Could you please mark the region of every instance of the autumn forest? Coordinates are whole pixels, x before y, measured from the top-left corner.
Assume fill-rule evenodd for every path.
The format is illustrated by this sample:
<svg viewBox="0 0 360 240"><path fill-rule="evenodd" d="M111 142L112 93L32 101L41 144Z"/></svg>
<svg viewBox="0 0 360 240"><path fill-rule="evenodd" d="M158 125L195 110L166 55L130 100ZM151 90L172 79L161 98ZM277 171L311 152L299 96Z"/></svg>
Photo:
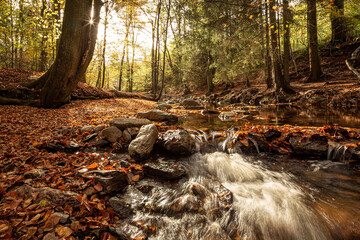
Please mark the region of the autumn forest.
<svg viewBox="0 0 360 240"><path fill-rule="evenodd" d="M360 0L352 0L121 0L1 0L0 5L0 239L99 239L103 240L126 239L216 239L285 240L292 239L321 240L360 239Z"/></svg>

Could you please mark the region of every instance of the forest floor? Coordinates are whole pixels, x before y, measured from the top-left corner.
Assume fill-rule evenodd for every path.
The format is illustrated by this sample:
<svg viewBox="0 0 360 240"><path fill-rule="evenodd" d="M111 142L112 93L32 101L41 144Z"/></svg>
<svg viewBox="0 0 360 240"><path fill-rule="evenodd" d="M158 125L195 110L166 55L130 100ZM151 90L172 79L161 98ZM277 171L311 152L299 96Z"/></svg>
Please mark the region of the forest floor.
<svg viewBox="0 0 360 240"><path fill-rule="evenodd" d="M70 150L72 145L80 143L80 150L89 147L83 141L89 133L79 131L83 126L92 125L92 126L107 125L111 119L122 117L135 117L137 112L153 109L157 103L138 98L147 98L147 94L126 94L119 98L113 98L113 92L96 89L81 83L73 96L81 98L94 94L98 97L108 99L94 100L74 100L58 109L43 109L27 106L0 106L0 239L61 239L83 239L87 236L99 234L105 239L116 239L106 230L118 220L108 202L108 195L101 195L103 187L80 175L78 171L86 167L89 170L117 170L126 172L132 184L143 177L142 164L128 157L123 159L130 163L130 167L124 168L119 161L110 161L110 155L119 148L126 152L119 144L112 144L109 151L96 154L84 151L75 152ZM241 129L245 148L252 143L247 138L247 133L254 132L260 135L267 147L277 154L290 154L294 152L288 141L291 137L305 139L311 143L324 142L324 137L337 142L342 142L357 153L357 162L360 157L360 131L356 129L348 129L327 127L317 128L302 128L289 126L275 127L263 127L246 126ZM299 91L328 88L335 90L340 88L349 90L359 87L358 81L346 67L344 61L352 51L344 49L333 52L331 57L323 56L324 73L333 76L320 83L303 83L306 76L306 65L298 64L298 73L292 85ZM0 88L18 87L20 82L28 81L30 76L38 76L38 73L17 69L0 69ZM162 123L155 123L161 133L173 127ZM181 108L166 111L175 114L182 115L190 112ZM64 146L60 151L48 151L52 143ZM55 212L69 216L69 219L62 221ZM279 133L285 133L281 138L275 137ZM89 188L96 192L89 194Z"/></svg>

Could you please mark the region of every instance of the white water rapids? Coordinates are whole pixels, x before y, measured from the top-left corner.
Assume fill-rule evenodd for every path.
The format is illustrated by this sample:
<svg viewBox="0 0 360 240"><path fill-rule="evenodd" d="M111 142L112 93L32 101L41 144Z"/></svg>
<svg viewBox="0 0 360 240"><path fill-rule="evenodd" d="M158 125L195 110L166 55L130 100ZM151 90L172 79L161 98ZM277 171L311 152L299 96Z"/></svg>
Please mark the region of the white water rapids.
<svg viewBox="0 0 360 240"><path fill-rule="evenodd" d="M257 239L286 240L296 239L311 240L320 240L343 239L340 233L335 233L335 228L325 216L319 216L312 206L311 196L305 194L299 186L292 181L292 176L286 173L271 171L257 164L251 163L238 154L229 154L216 152L203 155L199 153L192 156L182 163L189 171L189 176L174 185L168 185L163 183L150 181L146 183L153 187L149 193L144 193L134 188L128 191L121 197L127 200L135 211L130 219L132 223L142 221L156 228L156 232L148 236L148 239L172 239L176 240L187 239L222 239Z"/></svg>

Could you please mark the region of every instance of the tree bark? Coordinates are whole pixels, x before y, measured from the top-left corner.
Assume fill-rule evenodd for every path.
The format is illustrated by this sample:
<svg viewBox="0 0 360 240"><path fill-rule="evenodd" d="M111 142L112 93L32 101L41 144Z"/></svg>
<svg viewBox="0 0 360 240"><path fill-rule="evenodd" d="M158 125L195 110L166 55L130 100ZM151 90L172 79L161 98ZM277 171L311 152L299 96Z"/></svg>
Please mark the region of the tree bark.
<svg viewBox="0 0 360 240"><path fill-rule="evenodd" d="M283 28L285 32L284 35L283 39L284 43L284 53L283 60L284 78L285 84L290 84L289 68L290 62L290 17L291 19L289 5L289 0L283 0Z"/></svg>
<svg viewBox="0 0 360 240"><path fill-rule="evenodd" d="M283 77L281 69L280 60L280 52L277 33L277 25L275 7L275 3L274 1L270 1L269 6L270 28L271 53L272 67L272 77L276 91L280 90L282 87Z"/></svg>
<svg viewBox="0 0 360 240"><path fill-rule="evenodd" d="M346 25L344 15L344 0L334 0L332 3L332 7L330 15L331 23L332 36L331 41L332 45L340 44L346 41Z"/></svg>
<svg viewBox="0 0 360 240"><path fill-rule="evenodd" d="M322 74L318 47L317 26L317 19L316 12L317 14L316 5L316 0L307 0L307 30L308 40L309 58L310 70L310 74L307 80L307 82L312 82L319 81Z"/></svg>
<svg viewBox="0 0 360 240"><path fill-rule="evenodd" d="M271 74L272 70L271 62L270 49L270 44L269 25L269 2L266 3L265 12L265 21L266 43L266 58L267 74L266 83L267 89L271 89L273 86Z"/></svg>
<svg viewBox="0 0 360 240"><path fill-rule="evenodd" d="M103 3L101 0L67 0L66 2L63 25L60 40L58 52L54 63L46 74L46 82L40 94L40 102L42 107L51 108L57 107L69 100L71 93L83 76L92 58L96 42L99 21L100 19L100 10ZM93 20L91 25L90 21L93 10Z"/></svg>

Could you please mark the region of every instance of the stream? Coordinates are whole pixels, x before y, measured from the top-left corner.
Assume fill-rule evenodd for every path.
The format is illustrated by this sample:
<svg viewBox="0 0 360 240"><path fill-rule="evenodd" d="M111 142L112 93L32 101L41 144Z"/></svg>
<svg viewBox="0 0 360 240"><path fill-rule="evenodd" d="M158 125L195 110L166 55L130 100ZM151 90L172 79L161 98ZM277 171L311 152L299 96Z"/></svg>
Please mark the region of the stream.
<svg viewBox="0 0 360 240"><path fill-rule="evenodd" d="M183 167L187 172L187 176L175 181L168 181L146 178L128 187L125 193L116 195L120 202L131 209L132 214L112 230L127 238L168 239L180 240L185 239L258 239L289 240L294 239L315 240L360 239L360 173L349 166L347 162L321 161L311 159L296 159L292 157L262 153L251 156L246 156L223 149L226 144L210 142L209 151L201 151L187 158L179 158L160 157L155 161L160 164L165 163ZM316 118L309 117L313 123L303 118L299 121L294 121L303 113L299 110L298 114L279 112L271 110L258 112L253 124L284 124L319 126L336 123L351 127L356 125L359 120L356 113L350 117L345 115L323 114ZM180 124L185 128L209 128L218 130L242 123L221 120L216 116L201 116L197 113L181 117ZM200 144L208 141L199 137ZM276 123L271 116L276 116Z"/></svg>

